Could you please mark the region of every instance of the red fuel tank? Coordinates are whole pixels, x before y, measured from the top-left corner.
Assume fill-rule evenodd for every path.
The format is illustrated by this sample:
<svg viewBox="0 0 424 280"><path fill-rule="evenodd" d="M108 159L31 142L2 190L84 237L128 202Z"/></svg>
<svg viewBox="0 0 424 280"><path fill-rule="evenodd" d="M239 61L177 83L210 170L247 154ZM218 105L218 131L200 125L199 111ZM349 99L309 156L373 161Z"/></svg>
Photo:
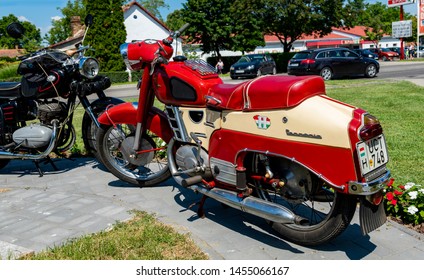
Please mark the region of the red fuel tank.
<svg viewBox="0 0 424 280"><path fill-rule="evenodd" d="M208 95L210 88L215 85L223 83L221 79L216 72L214 68L203 60L184 60L180 61L173 61L163 66L153 74L153 87L157 98L164 104L169 105L195 107L205 107L206 102L205 95Z"/></svg>

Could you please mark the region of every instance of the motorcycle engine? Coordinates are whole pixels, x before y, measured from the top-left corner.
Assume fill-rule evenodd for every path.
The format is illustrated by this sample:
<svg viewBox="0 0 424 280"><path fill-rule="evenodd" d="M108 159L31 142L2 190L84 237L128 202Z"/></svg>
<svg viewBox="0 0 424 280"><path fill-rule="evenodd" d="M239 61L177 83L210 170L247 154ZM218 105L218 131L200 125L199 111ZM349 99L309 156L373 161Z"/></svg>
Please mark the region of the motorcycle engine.
<svg viewBox="0 0 424 280"><path fill-rule="evenodd" d="M200 160L200 166L204 167L205 170L209 162L208 154L202 149L200 151L200 155L198 149L196 146L189 145L185 145L178 148L178 149L176 153L176 163L179 168L184 171L188 170L193 169L196 167L199 167L198 160L198 156ZM191 176L193 176L197 175L196 171L187 173Z"/></svg>
<svg viewBox="0 0 424 280"><path fill-rule="evenodd" d="M39 148L47 146L50 142L51 137L53 132L51 128L40 124L31 124L30 126L26 126L17 130L13 134L13 141L18 145L28 148Z"/></svg>
<svg viewBox="0 0 424 280"><path fill-rule="evenodd" d="M38 119L39 117L41 123L47 125L51 125L51 121L55 119L59 120L59 122L63 122L66 118L67 117L67 113L66 104L57 100L49 100L51 101L40 102L38 110Z"/></svg>

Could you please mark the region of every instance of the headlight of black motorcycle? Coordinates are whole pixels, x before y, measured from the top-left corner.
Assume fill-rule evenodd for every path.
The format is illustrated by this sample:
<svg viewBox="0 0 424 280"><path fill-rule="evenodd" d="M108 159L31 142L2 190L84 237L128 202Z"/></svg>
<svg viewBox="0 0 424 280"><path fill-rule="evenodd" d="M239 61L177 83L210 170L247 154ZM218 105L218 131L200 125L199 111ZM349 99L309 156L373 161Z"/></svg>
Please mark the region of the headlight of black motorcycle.
<svg viewBox="0 0 424 280"><path fill-rule="evenodd" d="M79 70L80 74L87 78L92 79L96 77L98 75L99 71L99 63L96 59L88 57L84 57L80 59L79 64Z"/></svg>

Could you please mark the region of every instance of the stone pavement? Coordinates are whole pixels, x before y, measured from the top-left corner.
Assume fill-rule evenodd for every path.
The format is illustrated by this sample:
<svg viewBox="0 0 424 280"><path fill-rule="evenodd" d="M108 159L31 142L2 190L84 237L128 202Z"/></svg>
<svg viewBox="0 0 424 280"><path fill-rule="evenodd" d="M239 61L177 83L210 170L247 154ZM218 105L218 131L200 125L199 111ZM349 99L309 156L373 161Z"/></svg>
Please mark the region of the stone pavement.
<svg viewBox="0 0 424 280"><path fill-rule="evenodd" d="M188 190L177 186L172 179L156 187L144 188L135 187L122 182L106 171L93 158L53 159L60 171L55 171L51 165L41 165L46 174L40 178L32 161L15 160L0 171L0 259L14 259L25 253L41 250L61 244L73 238L107 229L117 221L131 218L130 210L137 209L156 214L159 220L176 228L179 232L188 233L199 246L214 260L256 260L316 260L424 260L424 237L390 221L368 236L361 236L357 215L350 226L341 236L329 243L315 248L303 247L283 240L272 232L264 220L231 208L226 208L211 199L207 201L205 209L206 219L199 219L194 209L188 209L191 204L198 201L201 197Z"/></svg>

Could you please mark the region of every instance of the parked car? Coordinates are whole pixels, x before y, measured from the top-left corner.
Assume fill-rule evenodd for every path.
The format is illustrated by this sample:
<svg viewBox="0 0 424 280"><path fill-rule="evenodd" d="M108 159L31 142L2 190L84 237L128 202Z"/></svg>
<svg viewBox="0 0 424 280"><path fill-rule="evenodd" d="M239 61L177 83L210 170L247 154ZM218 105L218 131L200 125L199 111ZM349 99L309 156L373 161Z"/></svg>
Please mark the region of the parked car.
<svg viewBox="0 0 424 280"><path fill-rule="evenodd" d="M364 57L372 58L373 59L378 60L378 55L374 53L369 50L365 49L353 49L353 51L360 55Z"/></svg>
<svg viewBox="0 0 424 280"><path fill-rule="evenodd" d="M230 76L232 79L236 79L240 77L255 77L260 76L266 74L276 74L277 70L276 69L276 64L273 58L268 54L250 54L241 57L237 62L230 67Z"/></svg>
<svg viewBox="0 0 424 280"><path fill-rule="evenodd" d="M288 75L321 75L324 80L329 80L335 77L350 76L365 76L371 78L375 77L379 71L380 66L377 60L361 56L351 50L344 48L324 48L320 49L308 50L298 52L289 60L288 67Z"/></svg>
<svg viewBox="0 0 424 280"><path fill-rule="evenodd" d="M380 59L384 61L389 61L398 60L400 57L399 53L398 53L387 48L369 48L370 51L377 54L379 58Z"/></svg>

